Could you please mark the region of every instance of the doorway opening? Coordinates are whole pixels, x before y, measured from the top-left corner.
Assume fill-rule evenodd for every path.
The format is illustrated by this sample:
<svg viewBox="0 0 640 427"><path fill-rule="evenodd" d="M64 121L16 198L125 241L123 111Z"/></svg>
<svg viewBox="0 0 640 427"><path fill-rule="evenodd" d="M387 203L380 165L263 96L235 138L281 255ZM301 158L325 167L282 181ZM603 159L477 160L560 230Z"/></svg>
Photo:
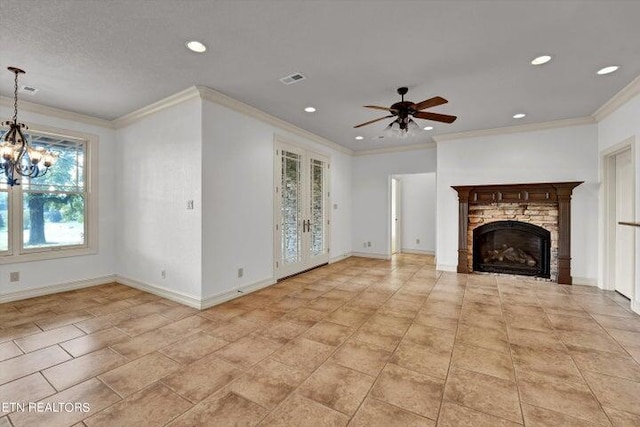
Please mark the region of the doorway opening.
<svg viewBox="0 0 640 427"><path fill-rule="evenodd" d="M389 208L388 212L389 240L389 254L394 255L400 253L427 255L435 256L436 190L436 178L435 173L420 173L418 174L402 174L390 176L389 187Z"/></svg>
<svg viewBox="0 0 640 427"><path fill-rule="evenodd" d="M633 138L615 147L603 156L603 167L605 223L604 271L605 289L614 290L634 302L635 294L635 269L636 261L635 250L636 246L635 237L636 231L634 227L620 223L625 222L633 222L635 217L635 156Z"/></svg>

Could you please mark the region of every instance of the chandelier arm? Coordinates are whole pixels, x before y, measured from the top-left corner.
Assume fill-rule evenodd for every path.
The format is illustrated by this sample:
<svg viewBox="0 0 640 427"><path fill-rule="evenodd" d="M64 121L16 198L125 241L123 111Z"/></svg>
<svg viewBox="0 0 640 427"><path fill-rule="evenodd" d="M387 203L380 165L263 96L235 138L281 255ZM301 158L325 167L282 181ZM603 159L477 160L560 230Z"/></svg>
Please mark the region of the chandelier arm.
<svg viewBox="0 0 640 427"><path fill-rule="evenodd" d="M36 157L35 161L31 157L32 153L30 152L29 141L22 130L28 130L28 126L22 123L18 123L18 76L26 72L16 67L11 66L7 69L14 74L14 109L12 121L2 122L2 126L8 126L9 128L3 138L2 150L3 157L0 161L0 171L3 171L7 178L7 183L9 186L20 185L17 177L21 176L31 178L36 178L44 175L48 172L49 166L45 165L40 169L39 162L43 159Z"/></svg>

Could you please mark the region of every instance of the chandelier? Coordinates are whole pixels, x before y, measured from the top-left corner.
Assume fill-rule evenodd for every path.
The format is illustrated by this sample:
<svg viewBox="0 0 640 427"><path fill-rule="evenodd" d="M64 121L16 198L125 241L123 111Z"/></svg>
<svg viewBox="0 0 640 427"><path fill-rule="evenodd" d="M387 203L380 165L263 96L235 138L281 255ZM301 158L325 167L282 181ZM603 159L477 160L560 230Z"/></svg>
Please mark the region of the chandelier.
<svg viewBox="0 0 640 427"><path fill-rule="evenodd" d="M29 129L26 125L17 121L18 107L18 75L26 72L16 67L8 67L9 71L15 74L14 83L14 114L12 119L1 123L2 127L9 127L9 129L2 138L0 145L0 172L4 172L9 186L19 185L18 179L21 177L36 178L45 175L57 159L58 154L52 151L48 151L43 147L36 147L30 146L28 141L23 132Z"/></svg>

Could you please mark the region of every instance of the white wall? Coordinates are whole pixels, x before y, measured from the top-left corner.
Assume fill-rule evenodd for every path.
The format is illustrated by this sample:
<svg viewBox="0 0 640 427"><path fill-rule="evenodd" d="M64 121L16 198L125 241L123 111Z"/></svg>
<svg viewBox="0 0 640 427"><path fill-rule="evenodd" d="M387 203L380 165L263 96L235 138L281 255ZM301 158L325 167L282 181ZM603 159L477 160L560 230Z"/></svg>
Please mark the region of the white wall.
<svg viewBox="0 0 640 427"><path fill-rule="evenodd" d="M417 150L356 156L353 158L352 179L352 228L351 232L353 252L383 257L390 257L390 180L392 175L436 172L436 150L434 146ZM371 242L371 247L363 247L364 242Z"/></svg>
<svg viewBox="0 0 640 427"><path fill-rule="evenodd" d="M599 187L597 126L593 124L528 132L451 140L438 143L437 200L437 262L440 269L455 270L457 263L458 235L458 208L457 193L450 186L457 185L505 184L535 182L586 181L575 189L572 204L571 244L572 256L572 275L576 283L596 284L598 276L598 196Z"/></svg>
<svg viewBox="0 0 640 427"><path fill-rule="evenodd" d="M395 177L400 179L401 183L401 242L403 250L435 253L436 229L436 174L431 172L426 174L414 174L396 175ZM420 243L415 243L418 238Z"/></svg>
<svg viewBox="0 0 640 427"><path fill-rule="evenodd" d="M637 95L614 112L598 123L598 144L600 156L617 145L631 138L635 146L635 163L636 167L635 186L635 221L640 223L640 174L637 169L640 169L640 95ZM636 228L636 244L635 277L636 281L635 290L635 299L633 306L636 311L640 312L640 228ZM601 230L604 226L604 216L601 220Z"/></svg>
<svg viewBox="0 0 640 427"><path fill-rule="evenodd" d="M113 231L116 226L115 189L115 171L113 167L115 160L115 130L107 128L20 110L18 118L33 129L40 125L98 135L99 168L98 249L96 254L31 262L26 262L0 265L0 296L48 286L102 278L113 275L115 270L115 236ZM6 107L0 107L0 118L9 118L14 112ZM20 281L16 283L9 283L9 272L20 272Z"/></svg>
<svg viewBox="0 0 640 427"><path fill-rule="evenodd" d="M117 172L117 205L119 209L118 224L110 231L117 235L117 274L125 278L162 288L197 299L201 296L202 251L201 247L202 223L201 188L202 184L201 115L201 101L197 97L150 115L117 131L117 159L115 163ZM194 200L194 210L187 210L187 200ZM166 279L161 278L161 270L166 270Z"/></svg>
<svg viewBox="0 0 640 427"><path fill-rule="evenodd" d="M202 104L203 142L202 200L203 208L203 237L202 258L203 298L210 298L252 284L273 280L273 220L274 134L279 134L287 139L330 157L331 193L331 204L337 204L339 209L331 211L331 234L330 257L335 258L351 252L351 243L348 232L351 218L350 156L302 137L290 134L279 128L253 117L206 100ZM244 268L243 278L237 277L238 268Z"/></svg>

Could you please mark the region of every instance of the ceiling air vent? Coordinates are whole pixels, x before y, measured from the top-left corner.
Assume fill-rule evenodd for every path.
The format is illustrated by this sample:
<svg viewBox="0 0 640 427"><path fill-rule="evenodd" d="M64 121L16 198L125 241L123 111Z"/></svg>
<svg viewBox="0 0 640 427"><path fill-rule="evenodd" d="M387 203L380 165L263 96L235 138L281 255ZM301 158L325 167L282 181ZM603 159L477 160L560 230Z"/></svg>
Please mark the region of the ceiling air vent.
<svg viewBox="0 0 640 427"><path fill-rule="evenodd" d="M22 93L26 93L27 94L32 95L36 94L39 90L39 89L32 87L24 85L20 87Z"/></svg>
<svg viewBox="0 0 640 427"><path fill-rule="evenodd" d="M303 75L299 73L294 73L294 74L281 78L280 81L285 84L288 85L298 82L307 78Z"/></svg>

